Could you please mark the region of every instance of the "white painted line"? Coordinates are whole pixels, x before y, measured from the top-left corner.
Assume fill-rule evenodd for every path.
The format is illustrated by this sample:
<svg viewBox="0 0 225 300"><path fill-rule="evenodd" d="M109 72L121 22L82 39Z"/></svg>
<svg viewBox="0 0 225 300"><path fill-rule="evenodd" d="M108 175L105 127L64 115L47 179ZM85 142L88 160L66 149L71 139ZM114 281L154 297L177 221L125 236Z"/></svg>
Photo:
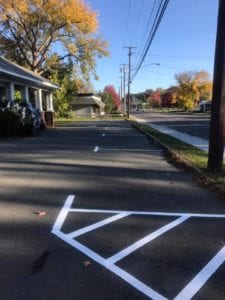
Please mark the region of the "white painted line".
<svg viewBox="0 0 225 300"><path fill-rule="evenodd" d="M103 137L107 134L103 133L102 136Z"/></svg>
<svg viewBox="0 0 225 300"><path fill-rule="evenodd" d="M52 230L52 233L56 233L54 232L61 230L61 228L66 218L68 213L69 213L71 206L75 197L75 195L69 195L66 200L63 207L60 212L56 220Z"/></svg>
<svg viewBox="0 0 225 300"><path fill-rule="evenodd" d="M98 213L105 213L116 214L125 212L131 214L140 215L144 215L163 216L176 216L174 217L187 216L201 218L225 218L225 214L208 214L190 213L184 213L180 212L176 213L168 212L154 212L134 211L130 211L112 210L92 209L84 209L77 208L73 209L70 209L71 212L82 212L91 213L89 212Z"/></svg>
<svg viewBox="0 0 225 300"><path fill-rule="evenodd" d="M94 152L98 152L99 151L99 147L97 146L96 146L93 151Z"/></svg>
<svg viewBox="0 0 225 300"><path fill-rule="evenodd" d="M73 247L89 257L112 272L138 290L153 300L168 300L166 298L138 279L115 265L116 262L122 259L136 250L153 240L192 217L217 218L225 218L225 215L215 214L186 214L180 213L158 212L125 211L113 210L87 209L73 209L71 206L75 196L72 195L68 196L62 209L61 210L53 227L51 232ZM166 216L178 216L179 218L162 227L131 245L125 249L107 259L104 258L89 248L75 240L74 237L78 236L132 214ZM173 300L187 300L192 298L201 288L207 281L225 261L225 245L211 260L187 285ZM80 229L70 234L66 234L61 231L61 228L69 212L85 212L116 213L116 215L86 227Z"/></svg>
<svg viewBox="0 0 225 300"><path fill-rule="evenodd" d="M98 222L88 226L82 228L71 233L67 234L67 237L72 238L74 238L86 233L94 230L103 226L111 223L115 221L125 217L129 215L131 215L130 214L126 212L123 212L116 215L110 217Z"/></svg>
<svg viewBox="0 0 225 300"><path fill-rule="evenodd" d="M139 149L131 149L115 148L101 148L101 151L120 151L135 152L164 152L164 150L157 150L159 149L155 150Z"/></svg>
<svg viewBox="0 0 225 300"><path fill-rule="evenodd" d="M143 138L144 137L140 134L125 133L123 134L124 133L119 134L121 133L107 133L107 135L109 135L113 137L114 136L118 137L116 136L124 137L139 137Z"/></svg>
<svg viewBox="0 0 225 300"><path fill-rule="evenodd" d="M167 298L166 298L148 286L139 280L135 277L118 267L119 266L113 265L109 266L105 265L105 267L122 279L138 290L147 296L151 299L156 300L167 300Z"/></svg>
<svg viewBox="0 0 225 300"><path fill-rule="evenodd" d="M153 232L141 239L131 245L119 252L112 256L107 259L108 262L113 264L117 262L130 254L143 246L157 238L166 232L172 229L185 221L190 217L186 215L184 216L182 216L166 225Z"/></svg>
<svg viewBox="0 0 225 300"><path fill-rule="evenodd" d="M83 245L77 241L73 239L68 237L67 235L60 231L58 231L53 233L70 245L94 260L95 261L102 265L104 260L105 260L104 258L95 252L84 245Z"/></svg>
<svg viewBox="0 0 225 300"><path fill-rule="evenodd" d="M139 280L135 277L115 265L108 264L104 258L95 252L84 245L73 239L70 238L61 232L59 230L58 232L54 232L54 234L69 244L74 248L78 250L90 258L106 268L110 271L115 274L123 280L150 298L156 300L167 300L167 298L166 298Z"/></svg>
<svg viewBox="0 0 225 300"><path fill-rule="evenodd" d="M174 300L178 300L191 299L200 289L213 274L222 264L225 260L225 245L209 262L187 285L175 298Z"/></svg>

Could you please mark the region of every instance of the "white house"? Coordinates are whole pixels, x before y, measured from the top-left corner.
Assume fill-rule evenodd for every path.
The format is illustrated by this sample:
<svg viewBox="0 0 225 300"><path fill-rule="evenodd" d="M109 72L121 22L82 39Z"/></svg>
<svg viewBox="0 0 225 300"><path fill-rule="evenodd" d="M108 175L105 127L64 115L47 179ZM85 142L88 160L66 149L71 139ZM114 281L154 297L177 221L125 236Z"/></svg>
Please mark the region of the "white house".
<svg viewBox="0 0 225 300"><path fill-rule="evenodd" d="M59 86L51 82L43 77L12 62L0 56L0 101L4 100L8 100L10 102L15 99L15 91L19 92L21 96L21 100L32 103L34 107L38 108L42 112L46 111L54 113L53 98L52 94L54 90L59 89Z"/></svg>

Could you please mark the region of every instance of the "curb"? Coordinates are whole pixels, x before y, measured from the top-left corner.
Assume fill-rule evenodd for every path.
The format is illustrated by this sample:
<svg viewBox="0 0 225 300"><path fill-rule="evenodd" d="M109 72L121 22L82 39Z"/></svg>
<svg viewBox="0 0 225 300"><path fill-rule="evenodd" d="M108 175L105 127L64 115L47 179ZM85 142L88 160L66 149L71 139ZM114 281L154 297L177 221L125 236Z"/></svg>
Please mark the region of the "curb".
<svg viewBox="0 0 225 300"><path fill-rule="evenodd" d="M225 188L220 185L212 178L207 175L206 175L198 168L194 166L193 165L190 161L186 159L175 151L160 141L155 137L140 127L141 126L138 122L133 120L129 120L130 124L135 128L147 136L155 141L159 146L165 150L167 158L169 158L171 163L175 165L177 167L185 167L186 171L189 171L193 173L194 177L193 179L199 184L204 187L207 188L211 191L215 192L221 197L224 199L225 195Z"/></svg>

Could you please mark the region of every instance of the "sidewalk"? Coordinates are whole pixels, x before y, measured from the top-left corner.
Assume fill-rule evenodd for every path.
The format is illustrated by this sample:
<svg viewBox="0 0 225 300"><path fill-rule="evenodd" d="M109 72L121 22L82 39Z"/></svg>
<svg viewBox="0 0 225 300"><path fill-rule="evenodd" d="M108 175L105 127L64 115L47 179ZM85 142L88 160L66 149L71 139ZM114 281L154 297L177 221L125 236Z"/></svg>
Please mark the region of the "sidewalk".
<svg viewBox="0 0 225 300"><path fill-rule="evenodd" d="M163 133L176 138L201 150L208 152L209 143L208 140L207 140L194 136L184 133L178 131L165 126L152 123L151 124L147 124L148 126L153 128ZM133 118L139 123L146 123L146 121L140 118L136 118L136 117L132 115L132 119ZM224 159L225 157L225 151L224 153Z"/></svg>

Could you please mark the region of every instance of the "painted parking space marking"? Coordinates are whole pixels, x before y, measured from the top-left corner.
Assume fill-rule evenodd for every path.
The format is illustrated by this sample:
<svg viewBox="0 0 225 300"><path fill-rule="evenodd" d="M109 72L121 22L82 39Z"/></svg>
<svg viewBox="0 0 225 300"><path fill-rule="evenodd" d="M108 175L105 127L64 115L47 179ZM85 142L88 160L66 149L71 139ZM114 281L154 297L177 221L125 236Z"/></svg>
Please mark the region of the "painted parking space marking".
<svg viewBox="0 0 225 300"><path fill-rule="evenodd" d="M175 227L185 221L190 217L188 216L182 216L177 219L155 231L151 233L145 237L139 240L133 244L119 252L107 259L108 262L113 264L124 258L133 252L142 247L148 243L152 241L161 235Z"/></svg>
<svg viewBox="0 0 225 300"><path fill-rule="evenodd" d="M191 299L206 282L225 261L225 245L210 261L188 284L175 298L174 300L176 300Z"/></svg>
<svg viewBox="0 0 225 300"><path fill-rule="evenodd" d="M79 230L78 230L66 235L70 238L74 238L91 231L101 227L115 221L125 217L131 214L127 213L128 212L122 212L120 213L108 218L93 224L94 225L87 226Z"/></svg>
<svg viewBox="0 0 225 300"><path fill-rule="evenodd" d="M112 151L110 152L114 151L121 152L119 151L124 152L124 151L127 152L156 152L156 153L160 152L164 152L164 150L156 149L139 149L133 148L135 149L127 148L111 148L99 147L95 147L94 152L99 152L99 151L103 152Z"/></svg>
<svg viewBox="0 0 225 300"><path fill-rule="evenodd" d="M183 223L190 218L213 218L218 219L225 218L225 214L214 214L184 213L140 211L103 210L101 209L88 209L72 208L72 206L75 196L71 195L67 197L67 198L60 212L52 229L52 233L73 247L89 257L113 273L150 298L157 300L166 300L167 298L159 293L131 274L116 265L117 262L123 259L133 252L154 240ZM176 219L147 235L121 251L107 258L103 257L91 249L79 242L75 238L111 223L131 215L164 216L177 217ZM225 260L225 246L223 246L211 260L200 271L178 294L174 299L179 300L187 300L192 298L224 262ZM69 213L77 213L75 212L92 213L97 213L114 214L114 215L96 223L84 227L66 234L61 229Z"/></svg>
<svg viewBox="0 0 225 300"><path fill-rule="evenodd" d="M122 137L139 137L143 138L140 134L126 133L106 133L108 134L104 133L103 132L102 136L106 136L106 135L110 137L119 137L117 136Z"/></svg>

